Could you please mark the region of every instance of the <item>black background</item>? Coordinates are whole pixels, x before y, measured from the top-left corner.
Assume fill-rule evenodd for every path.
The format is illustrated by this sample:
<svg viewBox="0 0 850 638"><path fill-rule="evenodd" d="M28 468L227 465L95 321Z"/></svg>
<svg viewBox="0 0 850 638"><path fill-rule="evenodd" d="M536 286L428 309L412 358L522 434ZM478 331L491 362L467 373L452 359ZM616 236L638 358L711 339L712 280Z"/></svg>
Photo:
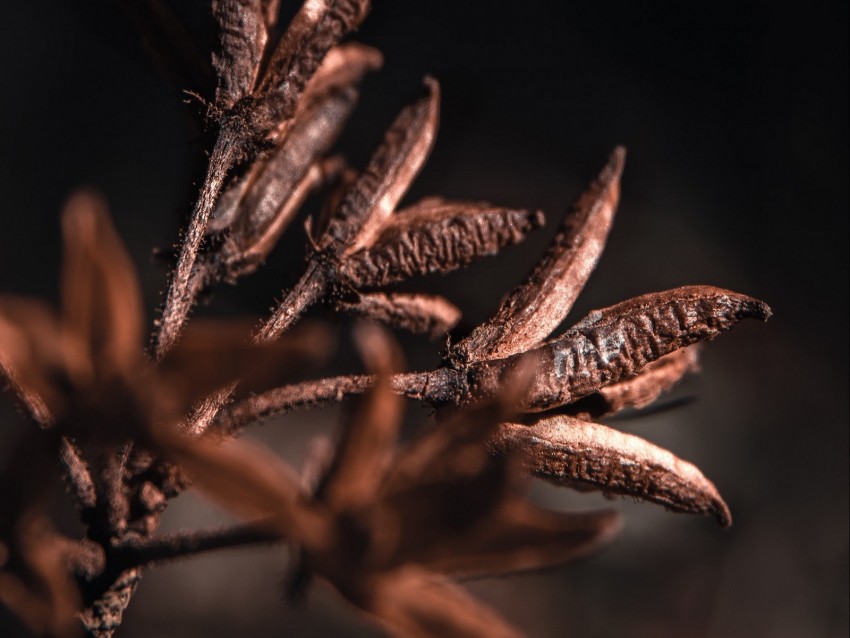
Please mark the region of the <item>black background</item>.
<svg viewBox="0 0 850 638"><path fill-rule="evenodd" d="M424 73L436 75L443 88L441 133L431 159L411 191L409 201L432 193L544 209L548 227L523 245L457 274L405 286L445 293L466 312L458 335L486 317L534 262L562 212L620 142L630 149L620 209L605 255L571 318L634 295L684 284L710 283L758 296L771 304L776 316L766 325L743 325L705 350L702 375L687 380L675 396L697 400L675 410L617 423L695 462L713 479L731 506L737 522L728 534L707 521L669 514L654 506L616 502L626 517L624 535L602 555L548 573L475 583L471 588L534 636L842 636L848 629L847 242L848 168L847 2L811 2L793 7L774 2L704 3L556 2L378 1L356 39L381 49L385 69L366 80L360 106L339 146L360 167L398 108L414 94ZM178 90L163 80L144 56L131 25L110 1L4 3L0 31L0 291L56 298L60 250L58 216L67 195L84 184L104 191L140 271L151 319L165 283L166 270L151 260L151 248L172 245L191 202L203 145L192 140ZM285 561L281 550L251 551L164 567L145 578L118 636L356 635L370 630L328 591L318 587L304 609L288 610L280 602L279 583ZM202 314L261 313L297 275L304 238L298 223L262 273L219 296ZM333 427L335 410L295 414L265 427L260 434L296 462L309 435ZM165 528L220 520L225 515L186 495L166 515ZM597 507L603 499L535 486L534 498L557 508ZM410 368L434 365L440 345L405 337ZM204 2L173 2L199 39L205 34ZM6 612L0 612L0 632L20 632ZM413 423L428 415L414 408Z"/></svg>

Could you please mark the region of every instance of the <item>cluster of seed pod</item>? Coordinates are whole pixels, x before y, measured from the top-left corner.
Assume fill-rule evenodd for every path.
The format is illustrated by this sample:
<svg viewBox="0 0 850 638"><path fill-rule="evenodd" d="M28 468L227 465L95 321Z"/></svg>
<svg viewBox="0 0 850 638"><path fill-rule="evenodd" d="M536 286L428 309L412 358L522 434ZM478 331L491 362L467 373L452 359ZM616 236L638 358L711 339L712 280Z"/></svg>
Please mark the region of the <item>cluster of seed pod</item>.
<svg viewBox="0 0 850 638"><path fill-rule="evenodd" d="M708 286L691 286L645 295L593 312L554 338L600 258L618 203L626 151L617 147L599 176L569 210L552 243L524 281L508 294L494 315L456 343L449 341L439 369L404 373L391 340L376 326L359 328L356 338L368 373L280 385L281 374L328 355L328 333L312 326L293 326L311 305L328 301L344 312L433 337L449 334L461 310L444 297L384 289L418 275L449 272L520 241L545 222L542 212L430 197L398 211L399 204L430 153L438 129L440 92L436 79L425 78L423 94L399 112L362 172L330 153L356 103L362 78L382 65L379 51L341 40L363 22L369 0L308 0L278 38L276 0L212 0L220 38L208 72L218 81L205 116L216 132L207 173L182 242L150 356L142 350L142 303L131 264L98 199L81 194L66 209L62 312L57 315L28 300L0 296L0 369L38 429L20 442L16 461L0 472L3 484L19 483L20 491L0 498L0 599L39 632L72 636L83 626L90 636L112 636L146 565L213 549L286 539L293 548L288 591L296 596L313 575L323 579L390 631L402 635L517 636L497 614L469 598L450 578L541 568L569 560L607 542L620 528L616 512L554 513L531 506L517 489L527 473L566 486L637 497L681 512L709 514L728 527L732 515L715 487L695 466L648 442L595 421L623 409L647 406L697 365L697 347L746 318L767 319L771 310L755 298ZM200 291L223 282L233 283L261 267L313 189L330 190L320 214L308 221L305 269L260 327L186 321ZM360 398L334 444L325 445L300 479L268 449L234 438L244 427L276 412L356 395ZM161 512L191 482L248 522L232 528L156 535ZM67 539L50 526L41 471L56 458L87 529L83 539ZM403 395L435 406L438 423L402 448L397 441ZM129 3L145 23L143 4ZM174 42L165 51L185 50L185 42Z"/></svg>

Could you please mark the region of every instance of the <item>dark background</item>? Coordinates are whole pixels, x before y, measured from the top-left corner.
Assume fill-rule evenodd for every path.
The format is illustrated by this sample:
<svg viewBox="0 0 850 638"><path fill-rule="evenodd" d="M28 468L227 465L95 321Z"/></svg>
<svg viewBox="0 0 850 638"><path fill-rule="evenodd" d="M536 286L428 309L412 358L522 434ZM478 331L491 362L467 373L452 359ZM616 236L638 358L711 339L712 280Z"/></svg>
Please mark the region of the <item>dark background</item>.
<svg viewBox="0 0 850 638"><path fill-rule="evenodd" d="M521 246L449 277L410 283L407 288L444 292L466 312L458 335L485 318L534 262L562 212L600 167L615 143L630 149L620 209L606 253L570 319L637 294L685 284L711 283L760 297L771 304L776 315L767 325L743 325L705 350L702 375L688 379L672 397L696 399L681 408L615 423L696 462L723 492L737 520L729 533L712 523L618 500L626 530L611 550L552 572L479 582L471 588L534 636L845 636L848 630L847 219L848 202L847 2L811 2L788 7L776 2L701 3L555 2L487 3L472 1L379 1L356 39L383 50L386 67L365 82L363 99L339 147L360 167L397 109L414 94L424 73L435 74L443 88L441 132L432 158L413 188L409 202L429 193L544 209L548 227ZM150 258L152 246L169 247L190 206L202 145L192 141L179 92L156 74L125 17L107 0L4 3L0 34L0 290L55 298L60 249L57 217L68 194L83 184L103 190L140 271L152 318L167 272ZM282 606L279 586L286 555L274 549L209 556L150 572L138 591L119 636L189 636L368 635L369 628L323 587L315 588L305 608L290 610ZM303 235L298 224L262 273L217 297L203 314L261 313L297 274ZM257 432L296 463L309 435L332 428L336 410L292 414ZM165 529L220 520L224 514L187 494L166 514ZM535 485L533 497L552 507L565 509L603 505L604 499ZM406 338L409 367L434 366L440 345ZM203 2L173 2L199 37L205 30ZM0 634L21 632L5 612L0 612ZM426 417L427 410L411 407L413 423Z"/></svg>

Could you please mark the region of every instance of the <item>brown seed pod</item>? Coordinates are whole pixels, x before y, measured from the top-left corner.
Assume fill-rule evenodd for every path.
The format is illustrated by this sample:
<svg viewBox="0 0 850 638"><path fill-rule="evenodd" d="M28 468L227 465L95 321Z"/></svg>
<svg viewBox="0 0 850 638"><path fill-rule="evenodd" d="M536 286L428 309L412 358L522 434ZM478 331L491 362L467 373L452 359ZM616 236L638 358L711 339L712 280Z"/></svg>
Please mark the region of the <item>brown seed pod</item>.
<svg viewBox="0 0 850 638"><path fill-rule="evenodd" d="M455 326L461 317L461 312L455 305L441 296L413 293L376 293L354 293L354 300L341 300L336 304L339 309L347 312L372 318L385 324L405 329L415 334L425 334L434 339L444 335Z"/></svg>
<svg viewBox="0 0 850 638"><path fill-rule="evenodd" d="M385 134L382 142L371 158L367 167L347 193L319 242L320 248L334 254L349 254L370 245L381 230L424 163L433 145L439 120L439 86L433 78L426 78L424 96L401 111Z"/></svg>
<svg viewBox="0 0 850 638"><path fill-rule="evenodd" d="M555 483L586 489L598 489L606 493L627 495L661 504L674 511L713 515L724 528L730 526L732 519L728 508L715 487L695 466L638 437L617 431L600 424L561 415L543 419L532 425L508 423L501 426L493 442L494 448L503 451L517 451L525 454L525 462L534 475Z"/></svg>
<svg viewBox="0 0 850 638"><path fill-rule="evenodd" d="M278 43L268 62L265 73L259 82L256 93L258 99L251 116L257 133L271 134L282 121L291 117L295 112L299 98L327 52L345 36L360 25L370 7L370 0L308 0L303 5Z"/></svg>
<svg viewBox="0 0 850 638"><path fill-rule="evenodd" d="M421 167L433 144L438 119L439 89L436 80L425 78L426 95L403 109L391 125L364 172L354 180L317 240L310 231L314 249L304 275L286 295L256 336L260 340L274 339L296 321L307 307L327 297L330 291L381 286L413 275L454 270L480 256L494 254L502 247L520 241L528 232L542 225L542 213L503 209L479 203L457 203L428 199L406 211L393 215L395 208ZM318 224L324 226L324 215Z"/></svg>
<svg viewBox="0 0 850 638"><path fill-rule="evenodd" d="M563 321L591 274L601 254L612 223L620 192L620 180L625 160L625 149L618 146L597 179L573 206L545 254L524 282L510 293L494 316L476 329L452 349L452 356L462 362L502 358L534 347L540 343Z"/></svg>
<svg viewBox="0 0 850 638"><path fill-rule="evenodd" d="M235 103L250 93L256 83L268 36L261 0L212 0L212 14L219 27L220 48L213 55L213 62L218 78L215 100L216 107L224 111L231 109Z"/></svg>
<svg viewBox="0 0 850 638"><path fill-rule="evenodd" d="M251 242L242 236L256 234L269 225L310 166L318 162L336 140L358 99L358 86L366 73L378 69L382 63L382 57L377 50L358 44L339 45L331 50L307 86L292 121L286 120L288 131L272 151L255 161L248 172L229 186L221 196L208 224L208 232L220 232L230 228L235 241L242 246Z"/></svg>
<svg viewBox="0 0 850 638"><path fill-rule="evenodd" d="M392 217L372 245L351 255L343 261L340 269L342 277L353 286L366 288L383 286L416 275L422 275L434 272L448 272L464 266L481 257L496 254L501 248L521 241L527 234L544 224L543 212L497 208L485 203L441 202L432 206L420 206L409 212L402 211Z"/></svg>
<svg viewBox="0 0 850 638"><path fill-rule="evenodd" d="M601 388L600 393L608 407L606 413L611 414L627 408L642 408L652 403L662 394L669 391L683 376L699 369L699 347L695 345L671 353L649 364L635 377Z"/></svg>
<svg viewBox="0 0 850 638"><path fill-rule="evenodd" d="M559 338L550 341L533 351L539 356L540 366L535 382L525 399L525 408L530 411L539 411L565 405L614 383L634 376L649 363L678 349L696 342L711 340L743 319L750 318L765 320L770 316L770 309L761 301L726 290L707 286L689 286L637 297L602 310L594 311ZM472 365L469 370L472 387L485 392L496 391L503 371L516 363L519 354L504 359Z"/></svg>

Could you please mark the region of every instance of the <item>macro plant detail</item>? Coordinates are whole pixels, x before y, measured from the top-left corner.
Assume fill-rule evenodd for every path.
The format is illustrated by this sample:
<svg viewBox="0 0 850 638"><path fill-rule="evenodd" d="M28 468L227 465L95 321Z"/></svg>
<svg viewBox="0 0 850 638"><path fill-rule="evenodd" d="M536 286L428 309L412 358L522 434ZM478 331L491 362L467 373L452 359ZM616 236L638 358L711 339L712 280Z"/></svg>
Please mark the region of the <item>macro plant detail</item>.
<svg viewBox="0 0 850 638"><path fill-rule="evenodd" d="M59 314L34 300L0 296L0 370L33 427L8 456L0 502L0 600L35 632L53 636L112 636L147 567L217 549L284 541L289 548L288 599L302 597L312 580L321 580L393 635L519 636L519 632L451 580L550 567L594 551L614 538L621 524L615 511L553 512L532 505L522 493L528 474L567 487L635 497L679 512L707 514L728 528L732 515L715 486L693 465L656 445L597 422L621 409L645 407L697 367L699 342L710 341L745 318L767 320L771 310L758 299L711 286L688 286L640 296L593 312L555 337L599 260L618 205L626 150L617 147L596 179L567 212L556 235L527 278L507 295L493 316L458 341L448 340L440 368L405 373L394 341L376 322L436 338L450 333L461 310L444 297L385 289L421 274L450 272L519 242L544 224L543 212L431 196L401 210L398 206L431 152L438 129L440 89L435 78L425 77L421 95L399 112L361 172L331 152L357 101L361 78L381 67L381 53L364 45L342 42L368 14L368 0L306 0L291 24L282 30L275 0L211 0L220 40L207 67L161 3L123 3L143 24L165 24L153 50L159 63L217 79L203 115L213 138L207 173L189 220L148 353L144 349L143 305L131 261L112 227L102 199L88 192L74 195L62 216L64 253ZM304 270L262 323L189 319L199 294L222 283L236 284L263 264L312 191L325 191L323 211L307 222ZM351 402L337 439L317 447L300 476L270 450L237 437L245 428L265 418L309 404ZM357 325L354 335L366 373L304 380L303 368L320 365L333 351L329 330L299 320L308 308L321 303L371 321ZM193 485L245 522L229 528L157 534L160 518L169 501ZM85 530L80 539L57 532L46 506L52 479L64 481ZM398 441L404 397L433 405L436 420L405 445Z"/></svg>

